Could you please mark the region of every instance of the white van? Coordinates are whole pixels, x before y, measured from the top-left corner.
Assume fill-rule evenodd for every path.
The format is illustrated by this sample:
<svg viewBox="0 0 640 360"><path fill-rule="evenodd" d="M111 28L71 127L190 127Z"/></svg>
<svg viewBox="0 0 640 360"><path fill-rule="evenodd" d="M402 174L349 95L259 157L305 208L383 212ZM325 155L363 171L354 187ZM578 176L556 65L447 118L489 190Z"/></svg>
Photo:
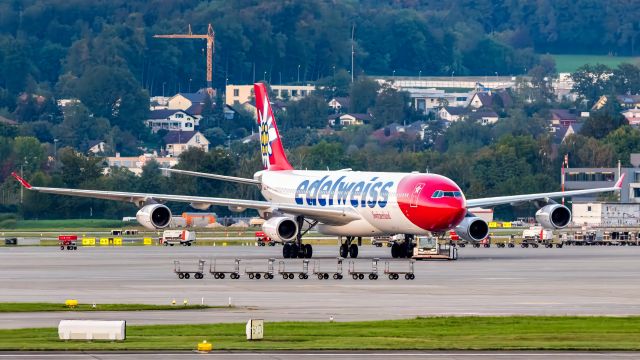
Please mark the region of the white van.
<svg viewBox="0 0 640 360"><path fill-rule="evenodd" d="M191 246L196 240L196 233L192 231L184 230L164 230L162 238L162 243L166 246L172 246L175 244L180 244L184 246Z"/></svg>

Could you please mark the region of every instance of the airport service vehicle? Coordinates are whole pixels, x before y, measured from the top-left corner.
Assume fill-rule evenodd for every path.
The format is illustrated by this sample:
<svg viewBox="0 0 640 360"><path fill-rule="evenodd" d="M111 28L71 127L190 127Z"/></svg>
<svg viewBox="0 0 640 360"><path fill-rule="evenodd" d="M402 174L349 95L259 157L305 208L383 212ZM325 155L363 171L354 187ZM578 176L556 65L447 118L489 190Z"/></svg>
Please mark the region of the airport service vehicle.
<svg viewBox="0 0 640 360"><path fill-rule="evenodd" d="M274 266L275 258L269 258L268 261L267 266L267 270L265 271L257 271L245 268L245 273L248 277L250 279L254 279L254 278L259 280L262 276L265 279L273 279L275 271L274 270Z"/></svg>
<svg viewBox="0 0 640 360"><path fill-rule="evenodd" d="M77 242L78 238L77 235L59 235L58 237L58 241L60 248L60 250L72 250L77 250Z"/></svg>
<svg viewBox="0 0 640 360"><path fill-rule="evenodd" d="M162 243L166 246L174 246L175 244L179 244L185 246L191 246L196 240L196 233L192 231L184 230L164 230L162 238Z"/></svg>
<svg viewBox="0 0 640 360"><path fill-rule="evenodd" d="M345 259L339 257L337 260L336 271L331 275L330 272L320 271L320 265L319 261L315 261L312 272L313 275L316 275L319 280L326 280L330 278L328 277L332 276L334 280L339 280L343 278L343 260Z"/></svg>
<svg viewBox="0 0 640 360"><path fill-rule="evenodd" d="M215 279L224 279L227 274L232 279L240 279L240 265L241 259L235 258L234 270L220 270L216 265L216 260L214 259L210 264L209 272L212 274Z"/></svg>
<svg viewBox="0 0 640 360"><path fill-rule="evenodd" d="M194 279L203 279L204 275L204 267L205 261L201 259L198 262L197 268L193 270L185 270L181 269L180 261L176 260L174 262L174 271L178 276L179 279L189 279L193 274Z"/></svg>
<svg viewBox="0 0 640 360"><path fill-rule="evenodd" d="M533 226L523 231L522 238L521 247L526 248L530 246L536 249L541 244L547 248L552 247L553 243L553 231L546 229L541 226Z"/></svg>
<svg viewBox="0 0 640 360"><path fill-rule="evenodd" d="M414 280L415 278L414 269L414 265L415 261L413 260L409 262L409 270L407 271L392 271L390 268L390 262L386 260L385 265L384 274L387 275L390 280L398 280L402 274L404 276L405 280Z"/></svg>
<svg viewBox="0 0 640 360"><path fill-rule="evenodd" d="M449 244L441 244L435 236L418 236L417 239L416 245L413 249L413 254L412 258L418 260L457 260L457 248Z"/></svg>
<svg viewBox="0 0 640 360"><path fill-rule="evenodd" d="M111 235L118 236L126 235L127 236L134 235L138 235L139 231L136 229L124 229L126 230L120 229L113 229L115 230L111 230Z"/></svg>
<svg viewBox="0 0 640 360"><path fill-rule="evenodd" d="M256 241L259 247L260 246L267 246L267 244L270 246L275 246L275 242L262 231L258 231L256 232L255 233Z"/></svg>
<svg viewBox="0 0 640 360"><path fill-rule="evenodd" d="M182 170L168 169L162 171L225 181L258 187L265 200L256 200L195 196L32 186L14 172L13 176L27 189L38 192L132 202L140 208L136 215L138 222L146 228L154 230L167 228L171 220L171 211L164 203L169 201L189 203L193 208L206 209L213 205L226 206L235 212L253 208L265 220L261 230L273 240L283 243L283 258L311 258L313 253L312 245L303 243L303 237L310 228L314 228L321 234L341 237L339 255L356 258L362 237L397 234L405 234L400 251L404 256L412 254L415 235L439 235L453 229L465 241L479 242L489 234L489 225L467 209L478 207L489 208L504 204L532 202L539 208L535 218L547 229L565 228L571 222L571 211L563 205L556 203L551 199L620 190L624 174L611 187L592 189L467 199L460 188L451 178L431 173L408 173L341 170L295 170L287 159L268 97L265 84L255 83L254 89L260 138L260 148L263 170L256 172L252 179Z"/></svg>
<svg viewBox="0 0 640 360"><path fill-rule="evenodd" d="M372 258L371 271L359 271L355 269L355 261L349 261L348 275L352 277L355 280L362 280L367 277L371 280L377 280L379 276L378 273L378 266L379 258Z"/></svg>

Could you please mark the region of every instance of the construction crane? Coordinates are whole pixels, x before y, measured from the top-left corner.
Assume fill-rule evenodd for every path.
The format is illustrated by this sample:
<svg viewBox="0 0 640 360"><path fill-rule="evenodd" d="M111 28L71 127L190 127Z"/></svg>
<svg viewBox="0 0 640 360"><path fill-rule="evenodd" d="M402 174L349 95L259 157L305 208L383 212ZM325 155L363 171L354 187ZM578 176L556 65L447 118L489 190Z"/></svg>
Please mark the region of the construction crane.
<svg viewBox="0 0 640 360"><path fill-rule="evenodd" d="M215 35L212 25L208 23L208 29L207 34L193 34L191 29L191 25L189 24L187 34L177 34L155 35L152 37L157 38L180 39L205 39L207 43L207 93L211 96L213 95L212 80L213 54L214 41Z"/></svg>

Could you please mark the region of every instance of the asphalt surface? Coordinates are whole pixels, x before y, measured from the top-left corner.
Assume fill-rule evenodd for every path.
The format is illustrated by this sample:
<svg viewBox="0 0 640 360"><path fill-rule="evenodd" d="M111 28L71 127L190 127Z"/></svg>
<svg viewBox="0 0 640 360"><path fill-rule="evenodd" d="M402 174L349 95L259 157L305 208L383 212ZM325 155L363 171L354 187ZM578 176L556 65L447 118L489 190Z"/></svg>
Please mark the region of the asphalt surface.
<svg viewBox="0 0 640 360"><path fill-rule="evenodd" d="M103 360L166 359L232 359L236 360L245 359L279 359L283 360L306 359L383 359L388 360L417 359L459 360L470 359L499 359L510 360L533 359L562 359L570 360L577 359L584 360L607 359L640 359L640 352L534 352L530 351L480 352L416 351L402 352L398 351L392 352L360 351L346 352L336 351L316 352L308 351L304 352L292 351L288 352L215 352L207 354L202 354L182 352L132 352L124 353L112 352L108 353L100 352L40 352L36 353L0 352L0 359L44 360L49 359Z"/></svg>
<svg viewBox="0 0 640 360"><path fill-rule="evenodd" d="M318 281L314 276L306 280L284 280L277 275L273 280L251 280L244 276L239 280L216 280L207 272L203 280L180 280L173 272L173 260L180 260L183 267L194 267L199 258L207 260L206 271L211 258L216 258L219 266L230 270L236 257L244 259L240 268L266 269L266 258L280 256L281 247L169 247L80 248L76 251L61 251L54 247L0 247L0 302L60 302L72 298L84 303L144 303L167 304L174 300L180 305L186 298L191 304L227 305L230 297L234 308L189 311L0 313L0 328L55 327L61 319L125 319L130 325L187 323L244 322L250 318L263 318L267 321L298 320L342 321L407 318L434 315L636 315L640 314L640 260L640 247L567 247L560 249L461 248L458 261L419 262L415 264L416 279L391 281L382 275L377 281L351 279ZM392 269L408 270L408 260L390 260L389 249L364 246L355 264L358 271L371 269L371 258L380 257L379 269L383 271L385 259L391 261ZM337 248L332 246L315 246L314 256L323 270L334 271ZM302 259L286 260L287 270L301 270ZM345 273L349 263L345 261Z"/></svg>

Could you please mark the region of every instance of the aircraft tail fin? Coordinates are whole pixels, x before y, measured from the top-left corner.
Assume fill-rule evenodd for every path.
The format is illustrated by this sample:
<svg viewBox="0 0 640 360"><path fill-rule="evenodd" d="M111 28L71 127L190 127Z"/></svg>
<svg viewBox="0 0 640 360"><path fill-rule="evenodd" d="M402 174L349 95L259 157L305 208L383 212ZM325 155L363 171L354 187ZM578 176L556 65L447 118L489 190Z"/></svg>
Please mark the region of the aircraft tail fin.
<svg viewBox="0 0 640 360"><path fill-rule="evenodd" d="M268 96L266 85L263 83L254 83L254 91L256 103L258 123L260 130L260 142L262 162L265 170L291 170L293 169L286 157L271 106Z"/></svg>

